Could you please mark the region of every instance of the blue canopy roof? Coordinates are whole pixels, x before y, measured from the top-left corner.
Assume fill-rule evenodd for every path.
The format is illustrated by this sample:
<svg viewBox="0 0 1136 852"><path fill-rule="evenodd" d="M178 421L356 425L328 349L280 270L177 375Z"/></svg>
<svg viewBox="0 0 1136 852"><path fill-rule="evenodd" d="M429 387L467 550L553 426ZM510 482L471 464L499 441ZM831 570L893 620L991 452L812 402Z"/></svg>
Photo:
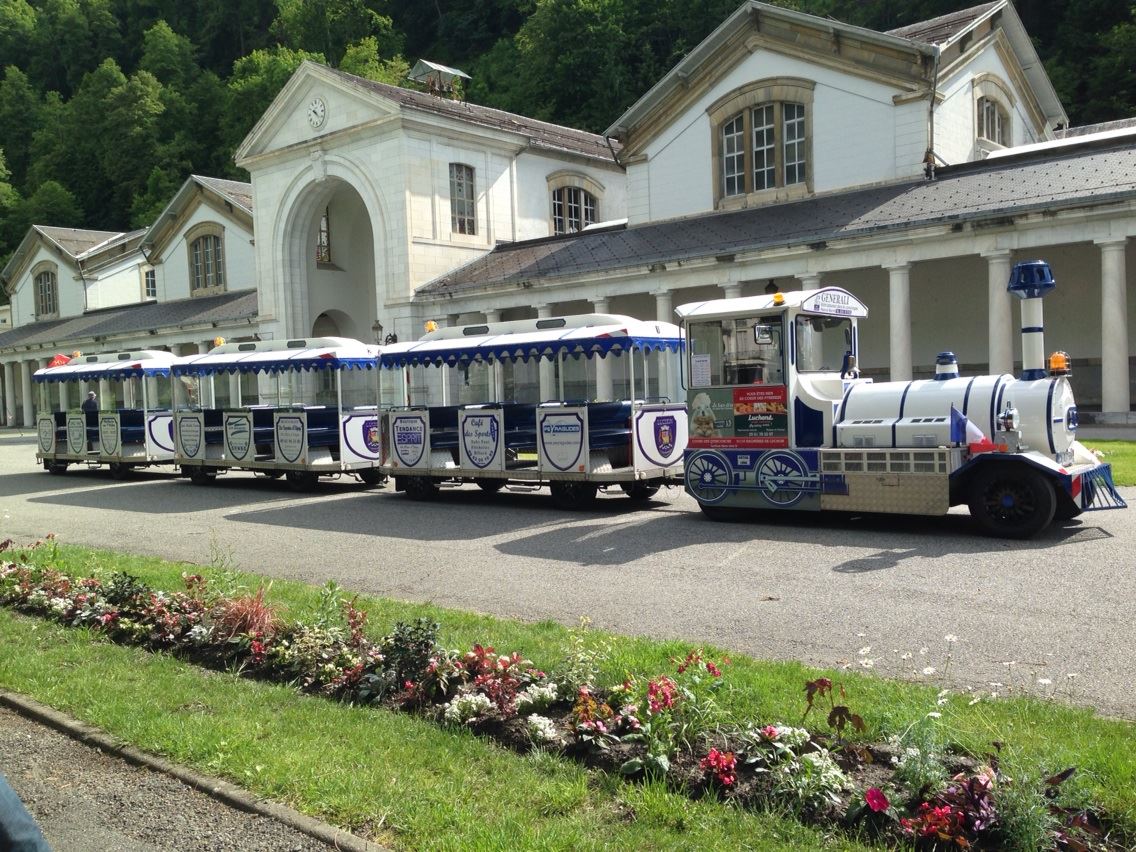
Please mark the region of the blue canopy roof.
<svg viewBox="0 0 1136 852"><path fill-rule="evenodd" d="M552 360L566 355L576 358L639 350L646 353L665 350L678 351L683 345L681 331L672 324L633 321L610 326L590 326L529 332L492 334L472 337L434 337L407 344L396 344L382 348L380 362L384 368L393 369L411 365L453 365L478 361L543 359Z"/></svg>
<svg viewBox="0 0 1136 852"><path fill-rule="evenodd" d="M222 373L277 373L322 370L369 370L377 368L377 347L361 346L346 348L330 348L324 347L299 350L267 350L263 351L211 353L183 358L171 365L174 376L198 376Z"/></svg>
<svg viewBox="0 0 1136 852"><path fill-rule="evenodd" d="M126 353L122 355L100 355L98 362L74 359L69 363L60 366L43 368L35 372L32 379L38 383L51 383L148 377L170 377L170 365L174 358L169 352L147 351L139 353Z"/></svg>

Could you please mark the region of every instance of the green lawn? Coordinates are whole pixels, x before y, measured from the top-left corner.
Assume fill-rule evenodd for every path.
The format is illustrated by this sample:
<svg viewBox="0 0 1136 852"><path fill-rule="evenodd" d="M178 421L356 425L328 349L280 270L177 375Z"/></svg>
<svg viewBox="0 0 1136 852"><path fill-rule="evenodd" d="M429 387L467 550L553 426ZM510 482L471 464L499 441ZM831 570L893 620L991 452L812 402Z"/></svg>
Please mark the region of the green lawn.
<svg viewBox="0 0 1136 852"><path fill-rule="evenodd" d="M1108 440L1086 440L1082 442L1088 447L1099 451L1103 454L1103 460L1112 465L1114 483L1119 486L1131 486L1136 485L1136 443L1126 441Z"/></svg>
<svg viewBox="0 0 1136 852"><path fill-rule="evenodd" d="M520 757L472 736L449 731L409 716L298 695L289 689L202 670L168 656L110 644L84 631L67 629L0 610L0 684L96 725L134 745L231 780L306 812L401 848L659 848L860 849L854 840L834 838L776 815L752 813L706 801L692 802L656 784L628 784L554 757ZM981 755L995 739L1006 743L1004 756L1050 773L1076 765L1077 783L1114 814L1131 834L1136 828L1136 726L1057 703L1019 698L970 705L960 696L941 709L955 743ZM487 641L501 651L520 650L539 667L555 670L569 645L569 630L550 622L531 624L373 597L358 602L370 615L368 632L380 636L397 621L426 616L443 623L442 643L456 648ZM793 663L773 663L734 655L725 675L733 688L723 701L739 720L799 722L803 708L803 683L821 673ZM847 685L849 705L867 721L871 739L898 732L935 707L936 688L846 672L826 672ZM59 562L70 573L87 575L97 568L126 570L158 588L179 589L185 565L61 546ZM688 646L597 634L612 644L603 675L614 684L629 670L650 674L671 669L669 660ZM304 618L318 610L319 589L299 583L274 581L268 596L291 618ZM248 574L241 581L252 588L261 580Z"/></svg>

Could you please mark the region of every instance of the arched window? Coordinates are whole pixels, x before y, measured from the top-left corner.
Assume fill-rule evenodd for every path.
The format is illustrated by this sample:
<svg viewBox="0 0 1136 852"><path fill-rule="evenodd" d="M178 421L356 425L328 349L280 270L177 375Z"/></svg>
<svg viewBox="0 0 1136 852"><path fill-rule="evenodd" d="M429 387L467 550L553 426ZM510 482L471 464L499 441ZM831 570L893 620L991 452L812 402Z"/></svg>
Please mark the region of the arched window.
<svg viewBox="0 0 1136 852"><path fill-rule="evenodd" d="M565 234L578 232L600 220L600 206L604 191L604 186L586 173L569 170L561 170L548 175L546 179L550 198L549 217L550 229L553 234Z"/></svg>
<svg viewBox="0 0 1136 852"><path fill-rule="evenodd" d="M205 223L187 233L189 266L190 296L213 294L225 290L225 270L223 240L223 230L215 224Z"/></svg>
<svg viewBox="0 0 1136 852"><path fill-rule="evenodd" d="M811 137L810 124L814 82L795 78L778 78L754 82L733 91L713 104L708 111L714 135L715 200L736 207L749 196L759 193L775 198L801 196L811 190Z"/></svg>
<svg viewBox="0 0 1136 852"><path fill-rule="evenodd" d="M976 134L978 138L1004 146L1009 146L1011 140L1009 116L1004 107L994 99L986 97L980 97L977 101Z"/></svg>
<svg viewBox="0 0 1136 852"><path fill-rule="evenodd" d="M555 234L565 234L581 231L585 226L596 223L598 206L596 197L585 189L572 186L566 186L552 191L552 202L553 230Z"/></svg>
<svg viewBox="0 0 1136 852"><path fill-rule="evenodd" d="M45 270L38 273L34 276L35 310L36 319L52 318L58 316L58 293L57 278L55 272L50 270Z"/></svg>
<svg viewBox="0 0 1136 852"><path fill-rule="evenodd" d="M476 217L476 199L473 167L465 164L451 163L449 167L451 211L452 233L468 235L477 235Z"/></svg>

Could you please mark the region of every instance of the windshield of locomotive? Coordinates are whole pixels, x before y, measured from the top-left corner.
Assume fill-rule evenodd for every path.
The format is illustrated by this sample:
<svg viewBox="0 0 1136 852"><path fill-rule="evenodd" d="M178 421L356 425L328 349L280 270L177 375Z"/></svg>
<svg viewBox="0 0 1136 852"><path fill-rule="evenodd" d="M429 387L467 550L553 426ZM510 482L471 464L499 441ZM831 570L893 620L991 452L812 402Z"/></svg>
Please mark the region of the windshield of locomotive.
<svg viewBox="0 0 1136 852"><path fill-rule="evenodd" d="M850 319L837 317L798 315L795 321L795 335L797 368L799 372L839 372L842 368L845 354L852 351L852 324Z"/></svg>

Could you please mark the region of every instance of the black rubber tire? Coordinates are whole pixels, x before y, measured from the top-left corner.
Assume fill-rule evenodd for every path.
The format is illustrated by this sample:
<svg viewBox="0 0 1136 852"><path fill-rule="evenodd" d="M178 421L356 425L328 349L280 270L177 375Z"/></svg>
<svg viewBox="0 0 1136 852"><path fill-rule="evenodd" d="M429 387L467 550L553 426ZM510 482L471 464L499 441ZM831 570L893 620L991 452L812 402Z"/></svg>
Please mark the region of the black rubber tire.
<svg viewBox="0 0 1136 852"><path fill-rule="evenodd" d="M549 485L553 500L559 508L571 511L583 510L591 507L595 501L598 489L596 484L589 482L568 481L554 481Z"/></svg>
<svg viewBox="0 0 1136 852"><path fill-rule="evenodd" d="M659 485L648 482L636 482L632 483L622 483L621 488L630 499L637 502L646 502L656 495L660 489Z"/></svg>
<svg viewBox="0 0 1136 852"><path fill-rule="evenodd" d="M704 517L711 521L720 522L727 522L735 520L737 516L736 510L730 507L725 507L711 504L699 503L699 507Z"/></svg>
<svg viewBox="0 0 1136 852"><path fill-rule="evenodd" d="M286 479L290 488L294 491L299 492L311 492L317 487L319 478L317 473L309 471L290 471L286 473Z"/></svg>
<svg viewBox="0 0 1136 852"><path fill-rule="evenodd" d="M284 472L276 470L267 470L263 471L260 471L265 477L271 480L278 480L284 476Z"/></svg>
<svg viewBox="0 0 1136 852"><path fill-rule="evenodd" d="M358 471L359 478L367 487L373 487L385 484L388 478L379 469L373 468Z"/></svg>
<svg viewBox="0 0 1136 852"><path fill-rule="evenodd" d="M406 476L404 481L405 483L405 492L410 499L421 501L428 501L434 499L438 491L438 485L432 478L423 476Z"/></svg>
<svg viewBox="0 0 1136 852"><path fill-rule="evenodd" d="M1037 534L1052 522L1057 508L1057 497L1053 482L1037 469L1022 463L1018 464L985 465L976 472L970 484L968 504L972 515L984 533L1000 538L1025 539Z"/></svg>
<svg viewBox="0 0 1136 852"><path fill-rule="evenodd" d="M66 473L68 465L65 463L60 463L44 462L44 469L52 475L62 475Z"/></svg>
<svg viewBox="0 0 1136 852"><path fill-rule="evenodd" d="M474 483L483 491L487 493L498 493L506 484L506 479L475 478Z"/></svg>
<svg viewBox="0 0 1136 852"><path fill-rule="evenodd" d="M109 472L113 478L121 480L125 479L129 476L132 469L131 465L119 462L110 462L108 466Z"/></svg>
<svg viewBox="0 0 1136 852"><path fill-rule="evenodd" d="M199 466L195 466L189 470L188 475L191 482L196 485L210 485L216 478L216 473Z"/></svg>
<svg viewBox="0 0 1136 852"><path fill-rule="evenodd" d="M1062 489L1057 489L1057 504L1054 519L1055 522L1064 522L1080 516L1084 510L1079 504Z"/></svg>

